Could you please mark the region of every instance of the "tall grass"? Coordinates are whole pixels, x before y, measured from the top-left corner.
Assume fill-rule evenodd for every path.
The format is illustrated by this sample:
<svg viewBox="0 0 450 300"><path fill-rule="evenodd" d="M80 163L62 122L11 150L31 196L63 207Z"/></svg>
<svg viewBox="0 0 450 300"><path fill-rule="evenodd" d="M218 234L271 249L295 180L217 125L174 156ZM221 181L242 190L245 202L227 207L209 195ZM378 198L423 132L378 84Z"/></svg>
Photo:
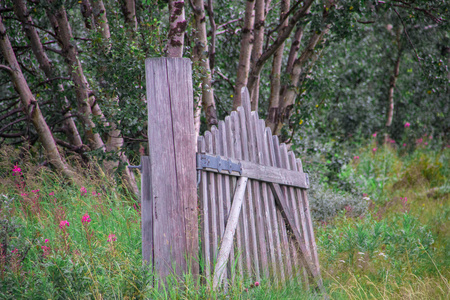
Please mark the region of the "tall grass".
<svg viewBox="0 0 450 300"><path fill-rule="evenodd" d="M80 176L76 184L70 184L57 174L47 168L39 166L37 152L29 153L4 147L0 156L0 299L276 299L316 299L322 297L312 289L308 290L295 281L276 285L269 279L262 279L257 287L250 279L237 279L225 290L213 291L207 279L187 274L183 277L169 276L164 284L141 260L140 207L134 198L127 194L121 185L101 172L94 166L78 167ZM338 176L342 182L348 181L356 186L355 191L367 193L366 200L361 195L352 196L370 203L357 214L348 207L351 203L328 212L326 222L316 222L315 228L325 286L332 299L449 299L450 257L450 196L449 179L450 171L449 150L419 149L411 153L390 147L379 147L373 152L374 145L369 145L358 152L359 158L351 162ZM330 185L326 193L333 195L340 192ZM340 194L339 199L345 199L345 194Z"/></svg>

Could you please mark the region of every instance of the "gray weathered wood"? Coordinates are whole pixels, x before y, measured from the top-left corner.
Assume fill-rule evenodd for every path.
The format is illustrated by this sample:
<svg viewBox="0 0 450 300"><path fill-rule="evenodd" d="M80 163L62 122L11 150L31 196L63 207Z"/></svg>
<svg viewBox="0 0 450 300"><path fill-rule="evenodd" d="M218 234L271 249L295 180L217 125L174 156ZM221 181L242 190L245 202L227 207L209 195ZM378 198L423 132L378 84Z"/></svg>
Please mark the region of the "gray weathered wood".
<svg viewBox="0 0 450 300"><path fill-rule="evenodd" d="M172 58L146 59L146 75L148 114L150 170L151 189L153 213L153 251L155 272L162 278L173 272L180 274L186 272L188 268L194 275L198 273L197 255L198 251L198 222L196 200L195 144L193 126L191 67L190 59Z"/></svg>
<svg viewBox="0 0 450 300"><path fill-rule="evenodd" d="M242 247L241 249L243 257L245 261L245 269L247 274L251 274L252 268L251 245L247 210L248 202L244 201L242 205L242 213L240 218L240 222L242 230L241 243ZM232 112L231 115L232 120L233 142L234 153L236 159L243 159L243 149L241 137L241 131L240 120L239 116L237 112Z"/></svg>
<svg viewBox="0 0 450 300"><path fill-rule="evenodd" d="M317 272L313 262L309 256L305 246L305 241L296 227L295 221L290 212L285 198L278 184L271 183L270 186L275 197L275 199L280 208L282 214L286 224L296 240L296 245L298 249L299 257L303 265L306 269L312 283L317 284L321 292L326 295L321 276Z"/></svg>
<svg viewBox="0 0 450 300"><path fill-rule="evenodd" d="M277 269L279 277L281 283L284 284L285 278L285 266L283 260L282 247L282 243L280 237L281 228L280 228L279 224L284 227L283 221L281 217L281 213L277 212L275 201L273 195L270 190L269 197L269 208L271 211L274 239L275 245L274 245L277 253L277 257L278 265ZM264 143L265 147L264 154L265 164L269 166L273 166L273 162L274 158L272 156L273 152L272 135L271 129L265 126L264 120L260 120L261 126L265 127L264 134ZM267 184L267 189L271 189L270 188Z"/></svg>
<svg viewBox="0 0 450 300"><path fill-rule="evenodd" d="M261 194L261 185L260 181L252 180L253 187L254 193L254 202L253 200L256 225L257 230L256 230L258 242L260 258L260 265L262 269L262 273L265 278L269 278L269 267L268 254L266 242L266 235L264 223L263 210L264 205ZM251 112L250 117L247 123L247 128L250 133L249 140L249 144L251 144L252 153L250 153L250 157L252 162L259 164L260 158L260 152L258 148L256 129L256 124L255 120L258 119L256 112Z"/></svg>
<svg viewBox="0 0 450 300"><path fill-rule="evenodd" d="M283 243L283 248L285 264L287 268L287 274L289 278L292 278L294 274L293 271L293 262L291 253L289 237L288 237L285 223L282 216L281 212L278 208L277 214L281 230L282 239ZM281 168L282 166L281 160L281 156L278 137L275 135L271 137L273 143L269 143L273 150L272 154L274 163L276 167Z"/></svg>
<svg viewBox="0 0 450 300"><path fill-rule="evenodd" d="M150 160L148 156L142 156L141 159L141 208L142 228L141 232L142 236L142 255L144 263L148 263L153 269L153 217L151 188L150 181L151 175Z"/></svg>
<svg viewBox="0 0 450 300"><path fill-rule="evenodd" d="M201 171L200 199L200 203L201 213L200 217L201 227L201 235L202 243L201 241L203 257L204 270L203 274L208 278L210 277L211 273L211 253L210 244L211 246L210 237L210 230L209 213L210 215L208 196L209 196L208 185L208 175L206 171ZM198 151L201 153L206 153L206 148L205 141L204 137L198 137Z"/></svg>
<svg viewBox="0 0 450 300"><path fill-rule="evenodd" d="M255 274L257 279L260 280L259 254L258 247L258 243L256 231L256 227L254 211L253 198L253 189L251 181L250 181L247 188L246 205L249 234L252 252L251 251L252 270L250 270L250 274ZM246 118L246 114L243 107L238 107L238 113L240 121L242 158L246 161L250 161L250 153L249 149L252 145L248 141L248 132L247 125L248 119ZM248 96L248 92L246 96Z"/></svg>
<svg viewBox="0 0 450 300"><path fill-rule="evenodd" d="M218 209L217 209L216 186L216 176L213 172L208 172L209 207L210 209L209 217L210 231L210 248L212 257L211 258L211 262L214 262L217 257L218 247L218 238L219 234L217 217L217 213ZM205 138L206 152L213 155L213 137L210 131L206 131L204 136Z"/></svg>
<svg viewBox="0 0 450 300"><path fill-rule="evenodd" d="M273 279L277 277L277 267L275 251L272 219L270 213L270 201L269 196L271 193L268 186L265 182L261 182L262 199L263 205L262 207L263 211L263 225L265 229L266 240L270 262L270 266L269 270L272 274ZM259 163L262 165L267 165L266 159L267 153L265 153L267 147L265 146L266 141L264 138L264 130L265 126L264 123L261 123L255 112L253 121L255 125L255 129L256 143L259 155Z"/></svg>
<svg viewBox="0 0 450 300"><path fill-rule="evenodd" d="M224 277L227 263L233 244L234 233L238 223L240 213L243 200L245 194L245 190L247 185L248 178L244 177L240 177L237 183L236 189L234 193L234 196L231 209L226 228L222 241L214 272L213 283L213 288L215 290Z"/></svg>
<svg viewBox="0 0 450 300"><path fill-rule="evenodd" d="M235 172L230 173L226 170L222 170L219 173L233 176L241 176L248 177L249 179L261 181L266 182L273 182L282 185L303 188L307 188L309 187L306 182L306 178L304 173L270 166L260 165L256 163L238 159L231 159L228 157L224 157L220 158L228 160L229 158L231 162L238 164L240 163L242 167L242 174ZM216 170L207 168L205 170L218 173L220 171Z"/></svg>

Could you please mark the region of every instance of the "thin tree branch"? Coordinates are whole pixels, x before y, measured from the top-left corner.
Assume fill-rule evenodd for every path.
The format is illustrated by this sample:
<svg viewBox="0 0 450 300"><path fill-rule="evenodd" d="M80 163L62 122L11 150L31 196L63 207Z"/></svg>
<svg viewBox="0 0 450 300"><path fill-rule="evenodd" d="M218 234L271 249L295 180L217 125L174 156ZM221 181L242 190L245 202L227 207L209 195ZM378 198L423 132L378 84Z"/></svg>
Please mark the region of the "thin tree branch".
<svg viewBox="0 0 450 300"><path fill-rule="evenodd" d="M406 27L400 15L394 7L393 9L397 15L401 22L403 27L404 32L407 38L415 53L419 63L420 64L421 59L418 54L415 47L412 42L407 32Z"/></svg>
<svg viewBox="0 0 450 300"><path fill-rule="evenodd" d="M11 74L13 73L13 70L9 67L5 65L0 64L0 69L2 69L6 71Z"/></svg>
<svg viewBox="0 0 450 300"><path fill-rule="evenodd" d="M243 20L243 18L237 18L239 19L234 19L219 25L217 25L217 29L219 29L233 23L238 22Z"/></svg>
<svg viewBox="0 0 450 300"><path fill-rule="evenodd" d="M26 116L11 122L7 124L1 128L0 129L0 133L4 131L9 127L15 124L19 123L28 119L28 117Z"/></svg>

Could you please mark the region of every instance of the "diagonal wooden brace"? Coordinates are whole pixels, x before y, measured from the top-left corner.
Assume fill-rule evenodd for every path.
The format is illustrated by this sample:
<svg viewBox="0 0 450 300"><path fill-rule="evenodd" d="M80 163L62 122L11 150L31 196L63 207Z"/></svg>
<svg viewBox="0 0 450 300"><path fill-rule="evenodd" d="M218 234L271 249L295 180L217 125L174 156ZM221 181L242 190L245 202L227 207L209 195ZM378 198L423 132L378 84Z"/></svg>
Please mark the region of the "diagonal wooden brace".
<svg viewBox="0 0 450 300"><path fill-rule="evenodd" d="M275 183L270 183L270 187L274 195L275 201L279 208L287 227L292 233L297 241L297 245L299 249L299 257L301 262L304 266L310 278L313 282L317 284L321 292L326 296L326 292L323 286L322 278L316 269L312 262L311 257L306 248L304 239L295 225L294 219L288 207L284 196L282 192L279 184Z"/></svg>
<svg viewBox="0 0 450 300"><path fill-rule="evenodd" d="M216 289L221 281L223 276L233 243L233 239L239 218L245 191L248 179L247 177L240 177L237 183L230 212L225 231L223 235L222 241L214 271L213 282L213 289Z"/></svg>

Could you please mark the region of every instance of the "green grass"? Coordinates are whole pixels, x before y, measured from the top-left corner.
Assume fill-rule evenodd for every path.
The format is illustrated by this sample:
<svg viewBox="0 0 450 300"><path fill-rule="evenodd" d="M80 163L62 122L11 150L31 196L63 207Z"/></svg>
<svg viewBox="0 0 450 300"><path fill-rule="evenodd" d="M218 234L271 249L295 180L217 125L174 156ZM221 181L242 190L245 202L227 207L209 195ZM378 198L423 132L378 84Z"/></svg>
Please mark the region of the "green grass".
<svg viewBox="0 0 450 300"><path fill-rule="evenodd" d="M276 286L264 278L259 287L252 287L249 280L236 280L225 293L212 291L211 283L202 278L194 278L189 274L182 278L170 276L164 286L141 262L140 210L134 199L110 178L91 167L79 168L80 177L77 184L69 184L47 168L37 167L36 154L22 155L20 166L23 175L14 177L12 170L20 152L4 148L0 162L0 219L1 224L0 299L144 299L317 299L322 298L312 290L306 290L298 283L290 282ZM363 216L353 216L345 210L326 222L316 222L315 229L324 283L331 299L449 299L450 257L450 149L438 150L421 149L408 153L389 147L379 147L374 153L372 144L360 150L359 160L351 162L338 176L341 181L351 180L372 199L368 210ZM71 225L61 230L59 224L66 219ZM92 221L83 224L81 219L87 213ZM112 233L116 236L116 241L107 241ZM155 288L151 283L154 278L158 284ZM87 193L81 192L83 186Z"/></svg>

